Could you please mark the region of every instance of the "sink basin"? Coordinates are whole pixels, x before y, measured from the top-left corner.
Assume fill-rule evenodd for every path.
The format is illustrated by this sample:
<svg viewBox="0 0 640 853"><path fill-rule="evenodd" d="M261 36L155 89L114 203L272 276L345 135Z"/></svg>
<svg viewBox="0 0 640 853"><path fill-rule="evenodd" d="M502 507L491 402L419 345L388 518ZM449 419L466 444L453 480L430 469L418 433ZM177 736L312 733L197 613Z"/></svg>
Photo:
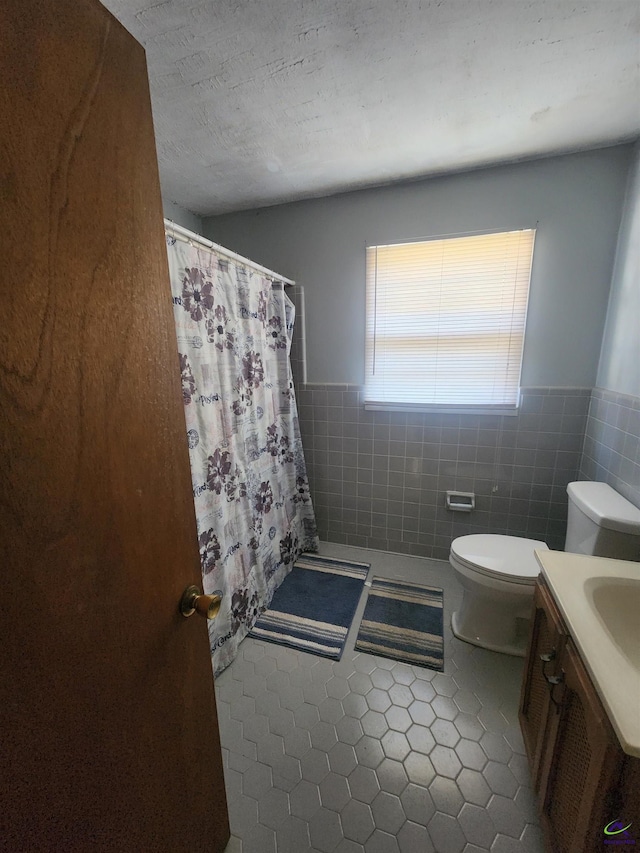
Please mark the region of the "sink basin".
<svg viewBox="0 0 640 853"><path fill-rule="evenodd" d="M615 559L547 550L535 552L544 576L574 643L591 678L624 751L640 759L640 563Z"/></svg>
<svg viewBox="0 0 640 853"><path fill-rule="evenodd" d="M591 577L585 581L584 587L588 599L595 610L604 628L622 653L635 668L640 668L640 580L631 578Z"/></svg>

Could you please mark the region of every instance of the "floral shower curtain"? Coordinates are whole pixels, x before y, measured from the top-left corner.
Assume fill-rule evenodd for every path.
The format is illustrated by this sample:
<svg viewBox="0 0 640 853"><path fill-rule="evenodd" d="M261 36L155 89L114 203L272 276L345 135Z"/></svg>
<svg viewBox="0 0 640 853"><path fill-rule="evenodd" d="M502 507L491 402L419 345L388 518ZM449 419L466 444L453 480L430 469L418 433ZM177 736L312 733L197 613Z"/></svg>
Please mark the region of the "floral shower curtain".
<svg viewBox="0 0 640 853"><path fill-rule="evenodd" d="M198 535L205 593L221 590L224 598L218 616L209 626L214 673L222 671L234 659L239 642L247 634L302 551L317 551L318 541L300 435L289 357L295 309L281 284L240 263L167 236L167 242Z"/></svg>

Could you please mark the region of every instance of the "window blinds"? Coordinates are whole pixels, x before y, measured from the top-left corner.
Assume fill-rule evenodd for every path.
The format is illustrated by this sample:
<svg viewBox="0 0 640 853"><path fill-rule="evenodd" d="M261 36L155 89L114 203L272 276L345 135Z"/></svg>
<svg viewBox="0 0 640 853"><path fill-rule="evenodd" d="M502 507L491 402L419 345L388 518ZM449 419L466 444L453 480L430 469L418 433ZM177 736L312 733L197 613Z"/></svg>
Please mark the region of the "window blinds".
<svg viewBox="0 0 640 853"><path fill-rule="evenodd" d="M410 408L432 407L463 408L517 407L526 314L535 230L516 231L368 247L366 255L366 361L365 396L367 403Z"/></svg>

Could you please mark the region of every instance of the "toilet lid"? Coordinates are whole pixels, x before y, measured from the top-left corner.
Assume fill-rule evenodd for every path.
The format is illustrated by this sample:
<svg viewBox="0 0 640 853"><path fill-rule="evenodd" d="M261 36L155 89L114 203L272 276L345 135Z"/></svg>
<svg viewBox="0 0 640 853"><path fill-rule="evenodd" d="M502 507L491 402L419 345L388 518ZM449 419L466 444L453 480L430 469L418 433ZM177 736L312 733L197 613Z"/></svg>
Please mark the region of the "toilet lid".
<svg viewBox="0 0 640 853"><path fill-rule="evenodd" d="M534 550L548 550L548 546L543 541L497 534L476 534L459 537L451 543L451 551L455 558L470 569L491 575L501 575L513 580L533 582L540 572L540 567L535 557Z"/></svg>

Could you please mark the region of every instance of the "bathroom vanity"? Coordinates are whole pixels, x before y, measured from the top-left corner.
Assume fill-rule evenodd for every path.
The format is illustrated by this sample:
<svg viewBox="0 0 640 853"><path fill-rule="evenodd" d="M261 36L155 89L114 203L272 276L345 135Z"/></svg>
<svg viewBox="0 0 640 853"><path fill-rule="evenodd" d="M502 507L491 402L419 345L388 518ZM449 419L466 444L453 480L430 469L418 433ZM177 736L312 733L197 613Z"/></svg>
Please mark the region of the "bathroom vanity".
<svg viewBox="0 0 640 853"><path fill-rule="evenodd" d="M536 554L543 571L536 583L531 635L524 670L519 716L547 848L554 853L587 853L606 850L608 845L640 845L640 563L543 550Z"/></svg>

